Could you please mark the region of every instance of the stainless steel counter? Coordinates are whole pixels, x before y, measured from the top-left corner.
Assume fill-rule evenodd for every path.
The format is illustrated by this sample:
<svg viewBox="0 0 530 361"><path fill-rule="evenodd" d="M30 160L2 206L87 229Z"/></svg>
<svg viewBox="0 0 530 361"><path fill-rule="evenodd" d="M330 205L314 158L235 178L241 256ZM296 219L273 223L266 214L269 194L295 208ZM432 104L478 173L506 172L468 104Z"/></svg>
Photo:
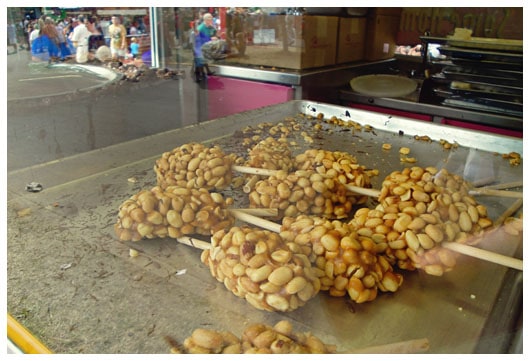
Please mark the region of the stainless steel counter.
<svg viewBox="0 0 530 361"><path fill-rule="evenodd" d="M339 96L341 104L345 105L353 103L371 105L390 109L394 109L419 114L423 114L431 116L434 122L439 123L442 118L458 120L485 125L504 128L521 131L523 130L523 120L519 118L505 115L493 114L469 110L422 103L408 99L386 98L378 98L357 93L350 89L341 89Z"/></svg>
<svg viewBox="0 0 530 361"><path fill-rule="evenodd" d="M418 272L404 272L404 285L394 294L380 294L373 302L353 305L345 298L333 298L323 292L293 313L271 313L257 310L225 289L200 261L200 252L169 239L156 239L130 243L118 242L112 229L120 204L138 191L155 186L154 162L162 153L182 144L195 141L217 144L228 152L244 153L240 130L266 122L277 123L300 114L301 130L290 135L298 144L293 153L312 148L347 151L356 156L360 164L380 170L380 176L372 181L377 188L385 175L407 165L400 163L398 150L402 146L409 147L419 166L445 167L455 173L469 174L472 179L492 175L497 182L522 181L523 165L513 167L498 154L523 151L522 140L460 129L311 101L292 101L210 121L106 148L8 174L8 312L19 316L26 315L25 322L52 350L73 353L165 353L170 350L163 337L168 335L182 342L198 327L231 331L238 336L250 323L263 322L271 325L283 319L289 319L298 331L308 331L343 351L425 337L430 341L430 353L523 352L512 348L513 329L499 326L501 320L514 322L518 319L522 285L522 273L465 256L460 257L456 268L440 278ZM328 125L315 133L312 117L319 113L372 126L359 131ZM521 257L521 240L515 236L488 242L484 247L508 255ZM491 219L499 217L512 203L514 199L481 197L479 201L487 206ZM41 193L28 193L23 189L28 180L40 181L45 187ZM441 138L461 145L446 152L437 142ZM224 194L236 196L237 205L243 205L245 197L236 188ZM300 132L306 130L315 143L305 143ZM430 135L432 142L414 140L414 135ZM382 153L382 143L391 143L395 151ZM141 252L137 258L129 258L129 247ZM22 217L18 212L30 208L30 216ZM127 181L135 176L137 183Z"/></svg>
<svg viewBox="0 0 530 361"><path fill-rule="evenodd" d="M391 67L395 60L391 59L368 63L360 62L321 68L303 70L277 69L267 68L256 66L244 66L228 65L220 63L215 65L217 75L247 80L263 82L267 82L292 86L295 90L295 100L310 99L316 99L330 103L337 103L338 99L338 89L348 83L353 76L373 71L376 69Z"/></svg>
<svg viewBox="0 0 530 361"><path fill-rule="evenodd" d="M364 104L428 115L438 124L442 118L446 118L485 125L520 131L524 128L522 119L511 116L481 112L423 103L418 102L419 90L415 97L397 98L378 98L362 95L352 91L348 83L353 77L369 74L380 74L389 73L394 74L404 67L405 60L400 58L371 62L361 62L322 68L297 71L286 69L270 69L254 66L240 66L220 64L216 65L217 75L254 81L275 83L292 86L295 90L294 100L309 99L332 104L345 105L352 103ZM414 67L422 66L417 62L406 65ZM420 88L422 81L418 79Z"/></svg>

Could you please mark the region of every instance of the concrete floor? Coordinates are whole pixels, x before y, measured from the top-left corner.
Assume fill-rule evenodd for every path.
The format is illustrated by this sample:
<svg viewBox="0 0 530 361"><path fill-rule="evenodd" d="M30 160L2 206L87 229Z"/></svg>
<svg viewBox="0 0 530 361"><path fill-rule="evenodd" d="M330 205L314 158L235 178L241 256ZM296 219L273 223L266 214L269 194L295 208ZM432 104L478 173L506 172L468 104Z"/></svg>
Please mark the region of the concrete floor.
<svg viewBox="0 0 530 361"><path fill-rule="evenodd" d="M148 70L139 82L119 81L112 81L75 67L63 66L49 67L44 64L36 64L31 61L29 52L21 51L15 54L7 56L7 170L10 171L65 158L73 155L178 128L199 122L201 86L193 81L189 72L190 64L180 64L186 76L175 79L162 79L157 77L154 70Z"/></svg>

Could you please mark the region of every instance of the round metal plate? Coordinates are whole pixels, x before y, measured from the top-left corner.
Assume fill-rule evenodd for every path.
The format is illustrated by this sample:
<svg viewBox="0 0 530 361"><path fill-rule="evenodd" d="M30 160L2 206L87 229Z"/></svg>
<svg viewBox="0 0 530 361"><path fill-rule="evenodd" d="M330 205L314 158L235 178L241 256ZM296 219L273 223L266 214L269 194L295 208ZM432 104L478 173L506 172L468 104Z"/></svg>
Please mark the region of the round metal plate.
<svg viewBox="0 0 530 361"><path fill-rule="evenodd" d="M409 94L416 90L417 84L415 81L405 77L392 75L377 74L375 75L369 75L353 78L350 82L351 87L354 91L364 95L379 97L401 97Z"/></svg>

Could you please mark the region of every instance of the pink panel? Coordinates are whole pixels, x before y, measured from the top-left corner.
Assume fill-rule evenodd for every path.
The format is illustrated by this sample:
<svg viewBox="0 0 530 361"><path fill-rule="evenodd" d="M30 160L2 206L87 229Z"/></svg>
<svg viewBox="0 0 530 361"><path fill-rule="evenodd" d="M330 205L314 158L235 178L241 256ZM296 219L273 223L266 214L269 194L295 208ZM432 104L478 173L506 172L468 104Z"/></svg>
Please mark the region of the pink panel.
<svg viewBox="0 0 530 361"><path fill-rule="evenodd" d="M524 136L522 131L511 130L494 127L490 126L471 123L464 122L456 120L443 118L440 123L454 126L468 129L477 130L498 134L504 135L521 138Z"/></svg>
<svg viewBox="0 0 530 361"><path fill-rule="evenodd" d="M349 106L353 108L382 113L405 117L412 119L424 121L431 121L431 115L419 114L395 109L385 108L376 106L354 103L350 103Z"/></svg>
<svg viewBox="0 0 530 361"><path fill-rule="evenodd" d="M208 119L214 119L253 109L285 102L293 99L294 91L290 86L281 85L237 79L214 76L208 77Z"/></svg>

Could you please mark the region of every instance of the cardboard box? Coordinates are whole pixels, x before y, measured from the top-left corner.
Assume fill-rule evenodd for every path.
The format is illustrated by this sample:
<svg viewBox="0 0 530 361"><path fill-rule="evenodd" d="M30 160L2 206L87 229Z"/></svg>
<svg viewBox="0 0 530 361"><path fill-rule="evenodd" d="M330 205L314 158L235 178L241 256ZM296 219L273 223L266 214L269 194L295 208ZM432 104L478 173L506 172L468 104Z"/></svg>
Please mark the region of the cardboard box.
<svg viewBox="0 0 530 361"><path fill-rule="evenodd" d="M305 15L301 16L267 15L261 23L265 25L261 29L274 29L275 42L270 44L270 36L268 39L269 43L265 44L259 39L258 44L248 43L246 47L244 56L235 55L227 58L225 63L232 63L258 65L266 67L295 69L296 70L314 68L332 65L336 64L338 21L338 16L319 16ZM273 32L264 32L270 34Z"/></svg>
<svg viewBox="0 0 530 361"><path fill-rule="evenodd" d="M402 10L404 8L398 7L377 7L379 8L375 8L369 13L374 16L378 15L397 16L397 17L401 16Z"/></svg>
<svg viewBox="0 0 530 361"><path fill-rule="evenodd" d="M383 15L375 15L377 16L367 18L365 45L365 60L372 61L387 59L393 57L395 52L397 35L400 23L400 17Z"/></svg>
<svg viewBox="0 0 530 361"><path fill-rule="evenodd" d="M366 18L362 17L363 18L340 18L339 21L338 38L336 63L339 64L361 60L364 58L365 44Z"/></svg>

